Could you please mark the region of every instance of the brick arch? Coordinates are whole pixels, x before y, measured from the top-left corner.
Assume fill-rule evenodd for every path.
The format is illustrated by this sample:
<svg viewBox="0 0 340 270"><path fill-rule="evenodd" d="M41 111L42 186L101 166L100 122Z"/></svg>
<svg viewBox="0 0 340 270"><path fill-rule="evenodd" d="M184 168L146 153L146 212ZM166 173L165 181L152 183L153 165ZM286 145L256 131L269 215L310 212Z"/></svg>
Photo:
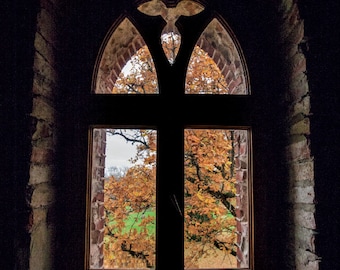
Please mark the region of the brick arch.
<svg viewBox="0 0 340 270"><path fill-rule="evenodd" d="M99 56L99 60L94 76L95 76L93 90L96 94L110 93L115 83L115 82L125 65L138 50L145 45L145 43L142 37L136 28L129 19L125 17L119 22L113 26L103 44L102 52Z"/></svg>
<svg viewBox="0 0 340 270"><path fill-rule="evenodd" d="M238 47L236 39L232 37L231 29L230 31L224 22L223 24L215 17L208 25L201 35L196 45L208 53L208 54L214 61L225 78L229 89L229 94L249 94L249 84L247 75L247 71L241 51Z"/></svg>
<svg viewBox="0 0 340 270"><path fill-rule="evenodd" d="M241 52L238 48L237 43L231 36L231 31L226 27L215 17L208 25L201 35L196 45L206 52L213 59L225 78L228 86L230 94L249 94L249 86L246 69ZM125 65L138 50L146 44L136 28L128 18L123 18L118 24L114 25L112 31L110 31L106 42L104 42L104 47L100 56L100 60L97 70L96 68L94 91L96 93L110 93L121 71Z"/></svg>
<svg viewBox="0 0 340 270"><path fill-rule="evenodd" d="M99 62L94 74L95 78L94 82L93 91L98 94L103 93L110 93L121 71L125 65L140 48L146 45L142 37L136 28L129 19L125 17L119 22L113 26L103 44L102 52L99 56ZM249 85L246 66L245 66L241 52L238 48L236 40L232 38L231 32L228 27L224 26L216 17L208 25L201 35L196 45L206 52L213 59L225 78L229 89L229 94L249 94Z"/></svg>

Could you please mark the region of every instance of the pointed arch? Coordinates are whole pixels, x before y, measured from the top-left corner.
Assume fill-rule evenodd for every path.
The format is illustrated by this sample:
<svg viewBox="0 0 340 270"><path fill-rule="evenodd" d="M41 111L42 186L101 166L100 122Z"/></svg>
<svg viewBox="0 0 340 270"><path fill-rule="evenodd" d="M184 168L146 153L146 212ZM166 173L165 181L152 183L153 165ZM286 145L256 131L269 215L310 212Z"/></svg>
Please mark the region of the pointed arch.
<svg viewBox="0 0 340 270"><path fill-rule="evenodd" d="M99 94L112 94L117 80L120 76L127 63L141 50L148 50L145 42L143 38L131 21L128 18L124 17L114 25L103 43L101 52L98 57L94 73L93 86L92 92ZM148 54L150 58L152 63L152 58L150 54Z"/></svg>
<svg viewBox="0 0 340 270"><path fill-rule="evenodd" d="M250 84L246 64L240 47L234 35L226 23L222 23L216 16L209 23L200 36L193 50L189 63L186 75L185 90L185 94L207 94L240 95L250 95ZM252 240L252 234L251 230L252 222L251 211L252 191L252 183L249 174L250 170L249 148L250 135L247 135L247 131L238 129L233 131L233 152L234 154L232 163L235 164L236 190L235 217L237 232L237 236L234 240L234 244L236 248L235 255L236 260L234 267L248 268L251 264Z"/></svg>
<svg viewBox="0 0 340 270"><path fill-rule="evenodd" d="M246 95L250 94L250 86L248 74L243 54L239 45L231 30L226 23L221 21L219 18L215 17L207 26L203 32L197 42L193 53L190 60L189 66L194 64L192 62L195 56L194 54L197 47L206 52L207 56L212 59L215 63L225 81L225 90L217 92L213 94L227 94ZM188 80L190 69L188 69L187 77L186 80ZM191 93L188 90L187 93Z"/></svg>
<svg viewBox="0 0 340 270"><path fill-rule="evenodd" d="M168 165L164 158L159 160L163 167L159 170L157 184L157 194L164 194L173 189L170 206L167 200L157 201L158 212L157 221L158 243L155 253L160 259L156 260L156 266L163 268L167 263L169 237L176 248L175 260L171 263L173 269L182 269L186 258L183 254L185 240L182 219L178 219L177 212L184 213L185 204L184 193L185 178L180 168L173 171L173 167L183 168L183 126L189 126L192 118L199 123L204 120L200 113L187 117L186 113L180 114L168 122L169 104L175 104L180 108L179 112L185 112L187 103L196 104L198 108L214 105L221 111L212 117L209 112L205 112L204 119L208 119L211 124L205 127L208 131L213 127L230 131L233 143L229 163L235 164L232 173L235 177L233 184L227 187L236 194L222 196L231 196L233 205L222 209L230 212L232 224L219 226L219 229L227 229L229 239L224 239L226 233L222 232L217 242L211 242L211 248L220 249L218 242L228 240L230 253L232 257L232 268L247 267L252 263L252 245L253 241L251 207L252 189L250 171L250 156L246 149L250 149L250 130L248 126L250 121L239 118L226 120L230 116L245 115L245 111L237 110L242 107L234 102L236 97L215 96L213 101L197 100L194 95L185 95L186 103L177 103L186 91L183 84L184 79L188 80L189 76L185 72L191 46L197 42L195 48L210 62L197 63L198 70L192 75L193 93L206 94L221 94L246 95L250 94L246 65L236 39L226 23L209 13L210 23L206 26L206 19L197 26L198 32L203 30L200 37L187 35L189 41L181 49L184 54L179 54L178 61L175 62L176 52L172 61L163 61L162 49L166 53L163 44L148 38L151 33L155 39L159 37L160 31L144 32L149 24L143 25L142 18L132 12L120 19L112 28L102 46L94 73L93 90L94 94L109 94L150 93L143 86L139 92L136 80L131 84L131 88L124 88L135 78L154 83L150 89L158 90L158 83L162 90L154 97L140 98L136 100L145 102L144 107L156 104L157 113L141 117L137 113L128 119L111 111L113 107L127 108L131 99L117 95L113 99L103 96L110 111L105 114L109 128L117 128L121 123L128 128L135 128L137 124L149 129L151 127L144 124L151 121L153 127L159 131L161 155L171 154L171 161L176 162L178 166ZM96 185L91 191L91 224L89 224L89 250L87 263L92 270L103 266L103 245L105 220L102 214L102 207L104 198L103 185L104 180L101 160L95 156L90 165L95 174L101 169L100 173L94 175L89 185ZM147 49L146 42L150 45L154 57L158 65L159 83L156 78L157 74L155 68L150 74L140 73L126 72L124 67L131 66L129 62L137 58L137 66L152 58L148 50L139 58L140 52ZM226 91L209 92L207 85L218 77ZM176 220L176 228L170 237L167 230L169 222ZM104 132L103 128L94 123L94 134ZM214 74L205 71L205 63L214 68ZM173 187L166 179L179 179ZM199 87L195 80L197 75L202 77ZM171 146L166 145L165 141L172 141ZM94 141L93 146L100 145L98 141ZM173 202L177 208L173 213ZM235 130L228 129L234 124ZM183 28L183 35L188 32ZM210 193L215 191L209 187ZM100 140L99 136L92 138ZM228 216L220 215L223 219ZM124 245L121 250L126 251ZM141 34L146 38L145 42ZM226 112L230 108L231 113ZM105 138L104 134L100 137Z"/></svg>

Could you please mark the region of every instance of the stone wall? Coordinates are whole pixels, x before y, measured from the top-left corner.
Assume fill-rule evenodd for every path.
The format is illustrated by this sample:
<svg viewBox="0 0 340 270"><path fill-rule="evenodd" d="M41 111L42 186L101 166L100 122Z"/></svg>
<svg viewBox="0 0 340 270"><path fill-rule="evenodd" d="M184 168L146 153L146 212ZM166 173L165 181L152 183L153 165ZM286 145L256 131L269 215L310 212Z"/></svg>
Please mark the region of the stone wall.
<svg viewBox="0 0 340 270"><path fill-rule="evenodd" d="M58 126L60 122L56 100L58 95L59 87L59 71L62 66L58 65L58 33L59 29L58 18L61 12L58 5L62 1L54 0L40 0L41 8L37 18L37 29L35 38L34 79L32 90L33 107L31 112L32 122L32 150L30 164L30 176L28 184L32 192L29 203L32 211L29 223L31 237L30 256L30 270L52 269L55 258L54 254L57 243L55 238L56 224L54 220L54 207L56 200L55 196L58 179L56 164L58 152ZM317 225L315 224L314 161L310 149L310 117L311 111L309 87L306 72L306 59L303 52L304 44L304 24L300 17L297 4L292 0L282 0L277 7L278 18L281 18L280 25L281 42L280 47L282 63L286 63L283 74L287 83L286 103L288 108L287 116L289 144L287 146L287 163L290 169L290 195L289 199L291 219L290 227L291 237L287 244L289 249L293 249L290 269L305 270L317 270L319 266L319 259L316 253L314 242ZM120 69L126 59L121 59ZM102 92L107 92L105 86Z"/></svg>
<svg viewBox="0 0 340 270"><path fill-rule="evenodd" d="M54 262L54 254L56 245L55 238L56 225L55 222L55 186L57 181L56 172L56 160L58 144L58 115L56 98L58 94L58 86L59 82L58 75L57 55L58 51L58 32L57 19L58 9L57 2L41 0L40 3L40 10L37 17L37 29L34 43L35 51L33 69L34 73L32 93L33 102L33 106L31 114L32 120L32 146L30 170L29 187L32 192L30 200L31 211L31 215L29 223L31 238L29 268L38 270L41 269L52 269Z"/></svg>
<svg viewBox="0 0 340 270"><path fill-rule="evenodd" d="M252 208L248 205L253 201L250 195L252 184L250 183L251 167L251 160L249 148L250 139L248 130L236 130L233 132L234 150L234 156L236 179L236 211L237 231L238 235L237 242L237 255L238 267L243 268L249 267L250 255L252 252L252 246L249 241L252 241L252 226L251 217Z"/></svg>
<svg viewBox="0 0 340 270"><path fill-rule="evenodd" d="M90 254L89 263L91 268L97 268L99 269L103 267L103 262L104 258L103 254L104 246L105 213L104 208L104 176L105 164L106 142L106 129L93 129L92 136L92 148L91 167L92 169L90 182L91 188L90 192L91 196L91 209L90 232Z"/></svg>
<svg viewBox="0 0 340 270"><path fill-rule="evenodd" d="M290 195L288 199L290 206L290 242L288 247L293 249L294 258L291 259L291 267L298 270L314 270L319 269L319 259L316 253L315 243L316 225L315 219L314 164L314 160L311 152L310 129L310 117L311 113L310 94L307 75L306 64L306 60L303 49L306 48L306 39L304 35L304 22L300 17L298 6L296 1L289 0L282 1L278 8L281 20L280 25L280 41L281 60L284 65L282 74L286 83L287 125L288 144L286 149L290 183Z"/></svg>

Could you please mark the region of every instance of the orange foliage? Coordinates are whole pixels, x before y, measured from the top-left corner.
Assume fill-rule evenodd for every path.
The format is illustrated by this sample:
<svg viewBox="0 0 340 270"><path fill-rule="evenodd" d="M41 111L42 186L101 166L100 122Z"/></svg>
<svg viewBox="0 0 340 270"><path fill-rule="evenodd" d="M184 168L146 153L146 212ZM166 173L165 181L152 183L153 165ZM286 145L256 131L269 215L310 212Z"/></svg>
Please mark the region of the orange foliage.
<svg viewBox="0 0 340 270"><path fill-rule="evenodd" d="M227 253L231 253L235 255L236 232L235 195L236 189L233 168L233 153L232 130L206 129L186 129L184 147L185 162L184 166L185 182L185 261L186 265L190 265L202 257L214 256L218 250L223 250Z"/></svg>
<svg viewBox="0 0 340 270"><path fill-rule="evenodd" d="M155 262L155 232L153 228L155 227L155 216L146 214L155 212L156 206L156 133L151 130L139 130L134 137L127 137L128 140L133 140L135 144L140 139L141 143L137 143L137 155L135 162L138 160L138 156L143 157L145 163L136 165L129 169L124 176L118 179L112 176L105 182L104 193L105 191L104 204L106 212L104 258L104 266L110 268L115 268L132 267L137 268L152 267Z"/></svg>
<svg viewBox="0 0 340 270"><path fill-rule="evenodd" d="M235 180L233 168L233 131L221 129L186 129L184 147L185 162L184 166L185 180L185 232L186 264L190 265L208 254L213 256L222 250L227 254L235 255L236 232L235 203ZM127 137L127 140L144 142L137 144L137 155L144 160L143 164L136 164L127 171L126 175L118 179L112 176L105 183L105 207L107 215L105 250L104 248L105 263L106 267L153 267L155 262L155 230L150 231L150 227L155 225L155 215L143 216L148 212L156 211L156 132L140 130L138 137ZM133 214L134 220L130 221Z"/></svg>
<svg viewBox="0 0 340 270"><path fill-rule="evenodd" d="M222 75L220 70L212 58L208 56L208 54L197 46L195 46L190 60L186 77L185 94L228 94L229 90L225 79Z"/></svg>
<svg viewBox="0 0 340 270"><path fill-rule="evenodd" d="M236 256L236 216L235 211L236 201L235 197L236 187L234 174L233 139L233 131L220 129L186 129L184 147L185 207L184 211L185 217L185 266L198 265L198 260L222 251L232 256ZM155 215L143 216L146 212L155 211L156 205L156 136L154 132L140 130L139 136L134 138L141 141L137 144L137 155L135 161L142 160L143 162L130 168L124 176L118 179L112 177L105 182L105 200L104 204L107 216L104 255L105 267L113 268L117 267L152 268L155 264L155 231L150 232L150 228L155 225ZM228 94L228 87L223 76L214 61L202 50L197 45L193 52L188 68L185 89L186 94ZM150 54L147 47L143 47L131 58L131 71L120 74L111 93L152 94L158 93L158 88L155 68ZM136 218L135 222L136 226L130 221L132 216Z"/></svg>
<svg viewBox="0 0 340 270"><path fill-rule="evenodd" d="M197 46L195 46L189 64L186 76L185 94L228 94L229 90L225 79L222 75L220 70L212 58L208 56L208 54ZM130 68L129 72L122 72L118 78L112 90L112 94L154 94L158 93L157 77L154 64L148 48L144 46L136 52L136 53L131 59L129 64L127 64ZM170 59L174 59L175 52L172 51L171 46L166 46L163 42L163 46L166 56ZM168 42L173 42L171 38L168 38ZM176 51L179 45L175 45Z"/></svg>
<svg viewBox="0 0 340 270"><path fill-rule="evenodd" d="M113 94L153 94L158 93L158 89L157 78L154 64L148 48L144 46L136 52L136 53L130 60L128 64L128 69L126 72L122 72L117 79L112 91Z"/></svg>

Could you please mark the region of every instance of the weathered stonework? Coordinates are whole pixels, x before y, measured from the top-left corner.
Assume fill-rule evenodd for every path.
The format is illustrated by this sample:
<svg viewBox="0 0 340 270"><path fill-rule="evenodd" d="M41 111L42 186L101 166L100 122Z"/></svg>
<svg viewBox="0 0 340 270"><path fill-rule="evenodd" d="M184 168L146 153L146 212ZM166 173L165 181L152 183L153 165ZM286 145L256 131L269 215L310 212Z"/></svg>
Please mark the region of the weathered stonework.
<svg viewBox="0 0 340 270"><path fill-rule="evenodd" d="M248 267L250 262L251 246L248 240L252 237L251 222L250 215L249 202L251 199L249 196L249 189L251 188L251 184L249 182L249 173L250 168L249 163L249 138L247 130L237 130L233 132L234 140L234 158L235 162L236 182L237 183L236 188L236 199L237 203L236 210L237 229L238 235L237 244L238 248L237 251L237 255L238 267Z"/></svg>
<svg viewBox="0 0 340 270"><path fill-rule="evenodd" d="M57 148L58 147L57 140L58 113L56 107L55 99L57 95L59 78L58 77L57 63L55 54L58 35L56 20L56 13L57 9L50 1L40 1L41 8L37 18L37 30L34 43L35 51L34 62L33 67L34 75L32 91L33 93L33 105L31 114L32 122L32 145L30 173L30 177L28 185L32 193L30 197L30 204L32 211L30 225L31 240L29 266L30 269L41 270L53 269L56 244L56 224L54 224L55 209L55 186L56 176L55 167Z"/></svg>
<svg viewBox="0 0 340 270"><path fill-rule="evenodd" d="M33 107L31 114L33 126L32 135L32 150L30 162L30 177L27 184L33 192L29 202L31 209L31 220L28 221L31 235L30 258L29 269L34 270L51 270L55 260L54 254L56 246L55 233L56 225L53 220L53 210L56 200L55 193L56 172L55 161L58 150L58 111L55 99L58 94L60 81L57 61L59 41L58 35L59 27L57 18L60 11L58 4L64 1L52 0L41 0L41 8L37 18L37 30L34 45L36 49L33 68L34 74L32 90ZM311 104L306 67L306 59L299 46L305 42L304 35L304 22L299 17L299 11L295 0L283 0L278 2L277 10L278 18L281 18L280 27L281 42L280 47L282 63L286 63L285 70L287 84L286 101L288 105L286 122L290 123L287 129L288 142L287 149L287 165L289 169L290 189L289 204L291 217L289 230L291 234L286 246L292 250L289 260L290 269L303 270L319 270L319 259L316 253L315 242L317 225L315 219L314 163L309 141ZM104 54L103 61L100 65L97 78L100 82L94 90L98 93L109 93L123 66L136 51L145 44L129 22L123 21L118 32L114 36L115 41L109 41L110 57ZM95 214L90 226L91 232L90 240L93 250L91 265L98 267L102 266L103 226L103 195L97 187L102 187L103 161L103 156L94 154L92 162L94 170L92 176L98 186L92 186L91 201L92 210ZM233 57L235 48L223 43L215 44L214 50L208 50L210 56L224 73L232 92L238 94L244 94L247 90L245 70L242 70L242 61ZM204 49L210 47L209 36L202 36L198 44ZM240 166L238 172L239 182L245 181L244 167ZM94 145L94 153L98 153L97 147L105 147L101 145ZM212 28L211 32L221 33L220 29Z"/></svg>
<svg viewBox="0 0 340 270"><path fill-rule="evenodd" d="M287 122L291 124L287 128L288 141L287 150L287 163L289 168L290 190L289 202L291 206L290 213L291 218L289 230L291 235L291 246L294 250L292 252L293 256L288 263L290 267L298 270L315 270L319 269L319 259L317 255L314 243L315 237L315 231L317 227L315 220L315 213L314 168L314 162L310 147L310 142L308 138L310 134L310 119L309 117L311 109L308 80L306 73L306 59L303 53L299 49L300 44L304 42L304 23L299 14L299 10L296 1L290 0L285 0L280 2L279 8L282 19L280 24L281 30L280 34L281 40L281 59L286 63L284 71L286 79L287 91L286 95L288 107Z"/></svg>
<svg viewBox="0 0 340 270"><path fill-rule="evenodd" d="M93 138L91 164L92 162L91 187L91 209L90 232L90 240L89 238L90 246L89 263L92 268L97 268L99 269L103 267L103 262L104 258L103 255L104 233L105 216L104 209L104 174L105 164L106 142L106 129L93 129Z"/></svg>

